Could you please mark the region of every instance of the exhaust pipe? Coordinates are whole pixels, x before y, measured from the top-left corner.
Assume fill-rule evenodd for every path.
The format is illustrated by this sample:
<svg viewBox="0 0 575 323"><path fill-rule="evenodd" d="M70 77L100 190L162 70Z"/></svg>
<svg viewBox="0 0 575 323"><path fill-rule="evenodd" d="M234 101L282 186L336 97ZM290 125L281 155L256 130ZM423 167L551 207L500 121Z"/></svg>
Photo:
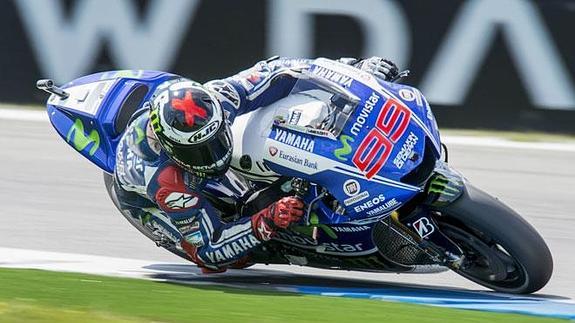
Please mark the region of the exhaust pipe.
<svg viewBox="0 0 575 323"><path fill-rule="evenodd" d="M63 100L67 99L69 97L69 93L66 92L62 89L54 85L54 84L53 80L49 79L43 79L37 81L36 86L39 89L55 95L59 97Z"/></svg>

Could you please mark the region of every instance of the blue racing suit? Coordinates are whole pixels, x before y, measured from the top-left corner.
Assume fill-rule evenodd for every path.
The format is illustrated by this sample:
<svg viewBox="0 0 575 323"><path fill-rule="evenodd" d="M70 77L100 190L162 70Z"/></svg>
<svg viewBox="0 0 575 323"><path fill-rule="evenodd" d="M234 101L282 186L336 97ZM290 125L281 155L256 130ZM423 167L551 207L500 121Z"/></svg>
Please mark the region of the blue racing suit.
<svg viewBox="0 0 575 323"><path fill-rule="evenodd" d="M216 186L225 187L224 193L236 199L246 187L242 187L241 181L236 180L232 171L217 179L207 179L198 177L180 168L160 149L159 144L148 131L148 114L144 113L138 117L129 125L119 143L117 149L115 176L115 187L122 209L128 211L145 225L181 246L198 266L215 270L224 268L243 258L264 240L257 231L250 217L244 217L230 223L222 223L216 210L206 198L205 190L207 186ZM258 63L253 67L229 78L207 82L204 86L213 91L220 102L228 119L231 123L237 116L268 105L288 95L297 80L281 73L287 69L311 64L311 60L303 59L280 59L276 58Z"/></svg>
<svg viewBox="0 0 575 323"><path fill-rule="evenodd" d="M127 211L151 229L172 240L176 245L184 249L198 266L217 270L235 263L246 256L263 242L269 240L271 236L270 231L263 231L261 226L256 228L256 216L244 217L229 223L222 222L217 211L207 198L209 194L205 188L219 189L224 198L241 199L248 189L230 169L222 178L211 179L201 178L180 168L163 152L148 126L149 115L145 113L135 119L128 127L117 147L115 178L115 187L122 209ZM308 59L295 59L273 58L258 63L253 67L238 74L224 79L207 82L204 86L212 91L219 100L229 121L233 123L236 116L264 107L288 95L295 84L296 79L283 73L291 68L307 67L313 61ZM353 64L377 76L379 72L387 80L397 74L397 67L389 61L376 57L359 61L352 59L339 59L344 63Z"/></svg>

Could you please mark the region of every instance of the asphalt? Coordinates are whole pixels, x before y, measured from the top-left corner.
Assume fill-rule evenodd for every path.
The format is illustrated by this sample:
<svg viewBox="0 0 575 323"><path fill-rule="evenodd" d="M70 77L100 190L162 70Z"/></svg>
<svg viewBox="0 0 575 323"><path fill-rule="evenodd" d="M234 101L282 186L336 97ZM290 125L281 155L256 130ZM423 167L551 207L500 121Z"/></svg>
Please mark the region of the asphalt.
<svg viewBox="0 0 575 323"><path fill-rule="evenodd" d="M0 247L19 248L172 262L182 264L181 260L157 247L129 225L115 209L105 192L101 172L60 139L47 122L10 120L0 119ZM525 217L542 235L551 249L555 263L554 275L549 283L539 294L575 299L575 279L571 273L575 265L575 216L575 194L572 189L575 178L575 151L537 150L517 148L469 146L458 142L450 146L450 164L462 172L470 181L504 201ZM367 279L390 283L401 282L426 286L446 286L478 290L482 288L452 273L417 275L354 273L308 269L300 267L287 267L282 270L307 274L313 277L323 276Z"/></svg>

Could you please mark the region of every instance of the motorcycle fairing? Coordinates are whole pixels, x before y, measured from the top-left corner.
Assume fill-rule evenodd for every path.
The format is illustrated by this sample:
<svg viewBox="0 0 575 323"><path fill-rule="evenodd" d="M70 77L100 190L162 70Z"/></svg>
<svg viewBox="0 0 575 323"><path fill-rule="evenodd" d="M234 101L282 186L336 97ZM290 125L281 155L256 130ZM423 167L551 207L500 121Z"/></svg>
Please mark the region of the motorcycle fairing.
<svg viewBox="0 0 575 323"><path fill-rule="evenodd" d="M421 178L430 175L433 168L428 165L425 174L419 174L418 180L407 181L406 178L413 178L425 158L432 167L440 156L440 138L434 118L425 99L418 90L409 86L377 81L373 76L347 65L319 58L310 68L312 78L299 80L292 93L305 93L311 89L327 91L324 83L331 83L333 88L342 87L360 100L341 129L335 129L336 138L311 132L307 129L298 129L280 122L274 124L265 144L264 158L269 167L275 172L283 175L302 178L327 189L345 208L345 215L339 214L320 200L316 204L320 223L336 223L360 221L388 213L398 208L424 189ZM316 77L322 78L322 82L313 82ZM317 197L312 191L309 201ZM350 185L357 188L350 191ZM388 158L381 158L386 153Z"/></svg>
<svg viewBox="0 0 575 323"><path fill-rule="evenodd" d="M155 88L163 82L177 76L169 73L153 71L122 71L111 71L93 74L76 79L61 87L70 95L65 100L55 95L51 95L47 103L47 110L50 121L60 136L71 146L93 163L108 173L113 173L115 165L115 153L118 142L131 116L152 94Z"/></svg>

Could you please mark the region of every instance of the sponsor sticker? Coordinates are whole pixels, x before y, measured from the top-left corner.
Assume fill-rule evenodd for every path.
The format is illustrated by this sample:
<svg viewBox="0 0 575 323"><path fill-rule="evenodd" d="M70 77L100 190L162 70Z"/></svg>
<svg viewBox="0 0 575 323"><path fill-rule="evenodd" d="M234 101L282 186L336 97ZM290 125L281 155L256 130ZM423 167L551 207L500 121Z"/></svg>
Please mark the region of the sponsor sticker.
<svg viewBox="0 0 575 323"><path fill-rule="evenodd" d="M339 84L345 87L350 87L354 79L349 76L342 74L322 66L315 65L311 71L311 73L324 78L331 81Z"/></svg>
<svg viewBox="0 0 575 323"><path fill-rule="evenodd" d="M176 220L173 221L176 226L178 226L192 223L195 220L196 216L184 219Z"/></svg>
<svg viewBox="0 0 575 323"><path fill-rule="evenodd" d="M405 88L399 90L399 96L404 100L410 102L415 101L418 106L423 106L423 98L422 94L418 91L414 89L409 89Z"/></svg>
<svg viewBox="0 0 575 323"><path fill-rule="evenodd" d="M178 192L171 192L164 200L164 204L169 208L173 210L180 210L194 207L198 205L200 199L197 195Z"/></svg>
<svg viewBox="0 0 575 323"><path fill-rule="evenodd" d="M362 225L359 226L332 226L331 228L335 231L341 233L350 233L363 232L371 229L372 228L370 226Z"/></svg>
<svg viewBox="0 0 575 323"><path fill-rule="evenodd" d="M352 152L352 148L350 144L354 142L355 141L352 136L345 135L341 135L339 139L340 142L342 146L338 148L333 151L334 155L338 160L343 161L347 161L348 159L346 156L350 155Z"/></svg>
<svg viewBox="0 0 575 323"><path fill-rule="evenodd" d="M313 152L315 144L315 140L303 134L297 134L293 132L278 128L274 136L274 140L288 145L296 148L304 150L309 152Z"/></svg>
<svg viewBox="0 0 575 323"><path fill-rule="evenodd" d="M367 211L367 213L369 216L381 214L386 212L397 207L400 203L394 198L390 200L385 202L377 207L371 210Z"/></svg>
<svg viewBox="0 0 575 323"><path fill-rule="evenodd" d="M340 254L344 254L360 252L365 250L363 244L363 243L352 244L348 244L335 242L326 242L320 243L312 238L306 236L291 234L287 232L283 231L278 231L276 237L274 237L274 240L278 240L286 242L290 244L302 246L308 246L315 247L316 252L323 253Z"/></svg>
<svg viewBox="0 0 575 323"><path fill-rule="evenodd" d="M354 207L354 211L358 213L365 211L368 215L376 215L382 213L391 209L401 204L394 198L390 200L386 200L385 196L382 194L380 194L363 203Z"/></svg>
<svg viewBox="0 0 575 323"><path fill-rule="evenodd" d="M200 247L204 245L203 236L201 232L202 231L197 231L195 232L194 232L185 236L185 240L192 245L198 247Z"/></svg>
<svg viewBox="0 0 575 323"><path fill-rule="evenodd" d="M353 135L358 136L364 125L367 121L368 118L375 106L380 100L380 96L373 92L370 96L366 101L363 107L360 112L360 115L356 119L352 126L350 131Z"/></svg>
<svg viewBox="0 0 575 323"><path fill-rule="evenodd" d="M393 161L393 164L400 169L404 166L405 162L411 157L415 146L418 141L418 137L412 132L411 131L408 137L402 146L401 150L399 152L395 157Z"/></svg>
<svg viewBox="0 0 575 323"><path fill-rule="evenodd" d="M318 170L318 164L316 161L312 161L306 158L301 158L293 154L288 153L283 151L284 150L279 150L279 154L278 157L292 163L311 169L316 170Z"/></svg>
<svg viewBox="0 0 575 323"><path fill-rule="evenodd" d="M425 238L434 232L434 226L428 218L424 217L422 217L413 223L412 225L415 230L421 238Z"/></svg>
<svg viewBox="0 0 575 323"><path fill-rule="evenodd" d="M345 194L349 196L353 196L358 194L361 188L359 183L357 180L353 179L348 179L350 180L345 181L343 185L343 190Z"/></svg>
<svg viewBox="0 0 575 323"><path fill-rule="evenodd" d="M302 111L300 110L293 110L290 115L288 120L288 124L293 125L299 124L298 123L302 115Z"/></svg>
<svg viewBox="0 0 575 323"><path fill-rule="evenodd" d="M191 143L200 143L205 140L209 138L209 135L218 129L221 122L217 120L205 126L201 129L193 134L188 140Z"/></svg>
<svg viewBox="0 0 575 323"><path fill-rule="evenodd" d="M274 147L275 146L270 146L268 150L271 156L276 156L277 152L278 152L278 148Z"/></svg>
<svg viewBox="0 0 575 323"><path fill-rule="evenodd" d="M349 206L369 198L370 195L368 191L364 191L351 197L344 200L344 204L345 206Z"/></svg>
<svg viewBox="0 0 575 323"><path fill-rule="evenodd" d="M206 256L209 258L212 263L219 262L224 262L231 259L236 257L241 254L255 247L261 243L253 234L249 234L233 241L229 242L218 248L213 251L206 252Z"/></svg>
<svg viewBox="0 0 575 323"><path fill-rule="evenodd" d="M184 225L180 227L179 226L179 231L183 234L187 234L192 232L195 231L199 230L200 225L198 221L196 221L189 224Z"/></svg>

